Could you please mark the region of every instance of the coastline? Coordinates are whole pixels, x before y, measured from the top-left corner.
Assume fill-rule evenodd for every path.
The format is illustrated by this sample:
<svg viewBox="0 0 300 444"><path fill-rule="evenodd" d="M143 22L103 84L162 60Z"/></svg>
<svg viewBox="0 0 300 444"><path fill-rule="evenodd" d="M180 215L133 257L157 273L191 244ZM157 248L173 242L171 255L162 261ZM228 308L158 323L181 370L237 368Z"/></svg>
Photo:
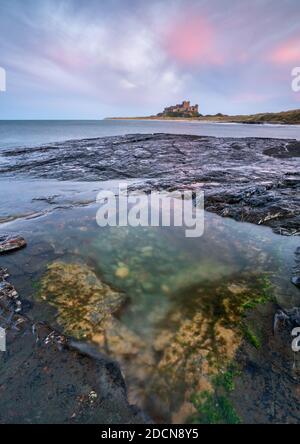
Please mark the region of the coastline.
<svg viewBox="0 0 300 444"><path fill-rule="evenodd" d="M250 125L257 125L261 126L265 125L272 126L290 126L294 127L296 126L300 126L300 121L299 123L289 124L282 122L283 123L276 122L278 123L271 122L265 121L267 122L249 122L245 121L225 120L218 120L212 119L210 120L206 118L205 119L193 118L164 118L158 117L160 118L152 117L111 117L102 119L104 121L151 121L166 122L199 123L207 124L232 125L236 124L237 125L241 124Z"/></svg>
<svg viewBox="0 0 300 444"><path fill-rule="evenodd" d="M185 117L159 116L119 117L109 117L102 120L139 120L162 121L191 122L214 123L231 123L255 125L271 124L280 125L300 125L300 110L295 110L273 113L261 113L249 115L225 115L221 114L211 115L205 115L197 117Z"/></svg>
<svg viewBox="0 0 300 444"><path fill-rule="evenodd" d="M260 125L289 126L300 126L300 120L296 123L275 122L269 121L262 122L256 121L251 122L249 121L243 121L227 119L222 120L203 118L204 119L198 118L178 118L146 117L109 117L101 120L105 121L144 121L177 122L199 123L212 124L235 124L256 125Z"/></svg>

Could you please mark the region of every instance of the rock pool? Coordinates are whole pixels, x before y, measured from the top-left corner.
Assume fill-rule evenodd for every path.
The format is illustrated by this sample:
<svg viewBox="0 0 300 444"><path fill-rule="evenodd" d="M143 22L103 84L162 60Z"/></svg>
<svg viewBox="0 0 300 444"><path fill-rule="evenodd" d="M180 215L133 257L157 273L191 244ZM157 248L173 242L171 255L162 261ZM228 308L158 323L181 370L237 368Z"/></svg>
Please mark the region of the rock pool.
<svg viewBox="0 0 300 444"><path fill-rule="evenodd" d="M65 334L79 340L95 344L101 351L119 362L127 385L129 402L138 405L155 421L190 422L197 418L197 402L195 396L215 393L214 381L235 364L243 374L245 364L239 357L243 347L248 347L256 365L262 365L259 355L272 334L272 318L276 304L288 308L299 305L300 292L290 281L298 238L275 235L270 228L238 222L205 212L205 235L196 239L187 239L182 228L144 227L98 227L95 219L97 206L91 205L47 214L37 219L16 221L9 225L8 232L18 232L27 238L28 248L11 255L0 257L0 265L9 269L12 281L22 298L31 301L30 317L45 321ZM244 414L241 398L233 392L230 396L233 400L230 406L237 420L250 420ZM260 417L265 418L263 402ZM285 351L292 358L291 349ZM286 415L293 414L286 409Z"/></svg>

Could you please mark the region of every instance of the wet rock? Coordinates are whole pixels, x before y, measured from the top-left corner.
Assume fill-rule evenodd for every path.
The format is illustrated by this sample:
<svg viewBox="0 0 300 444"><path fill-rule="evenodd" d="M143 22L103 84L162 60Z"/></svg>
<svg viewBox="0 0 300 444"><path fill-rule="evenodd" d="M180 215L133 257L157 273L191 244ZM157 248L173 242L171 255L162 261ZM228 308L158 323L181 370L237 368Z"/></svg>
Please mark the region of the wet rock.
<svg viewBox="0 0 300 444"><path fill-rule="evenodd" d="M152 135L132 135L70 141L39 147L16 150L2 151L2 156L8 160L0 169L0 176L29 176L63 180L92 181L131 178L142 179L134 188L148 192L152 190L203 190L206 197L205 203L206 209L221 215L243 221L270 226L277 233L285 235L300 235L299 173L300 167L299 142L295 140L248 138L219 138L182 135L154 134Z"/></svg>
<svg viewBox="0 0 300 444"><path fill-rule="evenodd" d="M0 268L0 279L1 281L7 279L9 277L9 273L8 273L7 269Z"/></svg>
<svg viewBox="0 0 300 444"><path fill-rule="evenodd" d="M300 142L298 141L293 141L295 142L291 142L284 144L286 145L279 145L278 147L270 148L264 151L264 154L275 157L282 158L300 157Z"/></svg>
<svg viewBox="0 0 300 444"><path fill-rule="evenodd" d="M8 235L0 235L0 254L6 253L23 248L26 246L26 242L24 238L18 235L12 235L6 234Z"/></svg>
<svg viewBox="0 0 300 444"><path fill-rule="evenodd" d="M33 202L36 201L44 202L51 205L56 203L56 199L60 197L60 195L54 195L50 196L45 196L37 197L32 199Z"/></svg>
<svg viewBox="0 0 300 444"><path fill-rule="evenodd" d="M41 283L40 297L56 307L58 312L57 320L68 334L78 339L88 339L97 345L99 350L109 353L112 357L132 356L138 354L143 346L143 342L123 324L117 318L119 313L128 302L127 296L123 293L102 282L87 265L74 264L68 264L60 262L55 262L49 266L48 270Z"/></svg>
<svg viewBox="0 0 300 444"><path fill-rule="evenodd" d="M291 278L291 282L296 286L300 288L300 277L296 276Z"/></svg>
<svg viewBox="0 0 300 444"><path fill-rule="evenodd" d="M112 288L107 284L101 281L89 267L83 264L69 264L61 262L55 262L48 266L48 270L41 283L40 298L47 301L52 305L56 307L58 311L58 321L64 328L67 333L79 339L84 338L90 338L98 331L102 331L102 326L105 321L109 320L114 313L121 309L122 305L126 302L127 298L125 294Z"/></svg>
<svg viewBox="0 0 300 444"><path fill-rule="evenodd" d="M27 316L16 313L11 303L14 297L11 293L11 284L6 281L0 292L0 327L6 330L7 352L0 352L0 388L1 392L0 403L0 423L92 423L105 424L128 423L146 423L150 421L136 407L129 405L124 380L117 363L98 352L93 354L89 346L84 347L79 343L55 330L45 323L32 320ZM0 276L7 278L9 273L0 268Z"/></svg>
<svg viewBox="0 0 300 444"><path fill-rule="evenodd" d="M299 327L300 325L300 308L298 307L294 307L291 309L287 309L279 308L276 312L274 316L273 323L273 333L275 336L279 323L287 324L290 328L291 329L295 327Z"/></svg>
<svg viewBox="0 0 300 444"><path fill-rule="evenodd" d="M19 295L14 286L6 280L10 277L6 269L0 268L0 318L6 323L10 321L10 317L6 318L5 310L12 313L18 313L22 312L22 303L19 297Z"/></svg>
<svg viewBox="0 0 300 444"><path fill-rule="evenodd" d="M296 286L300 288L300 247L298 247L295 252L295 265L293 269L293 274L295 275L291 278L291 282Z"/></svg>
<svg viewBox="0 0 300 444"><path fill-rule="evenodd" d="M292 342L291 330L293 326L288 323L279 323L274 337L270 321L275 309L274 304L269 304L259 311L253 311L248 314L248 322L254 325L259 325L261 344L260 348L256 349L244 342L238 351L236 358L241 370L240 374L235 380L235 389L230 396L231 400L244 423L257 424L275 423L290 424L298 424L300 420L299 385L300 377L300 358L299 353L294 353L291 346Z"/></svg>
<svg viewBox="0 0 300 444"><path fill-rule="evenodd" d="M223 368L233 360L243 341L242 325L247 307L255 305L261 296L263 279L258 276L238 276L213 283L211 290L208 282L183 288L177 293L172 294L173 300L180 296L180 301L160 322L164 327L155 338L152 346L155 352L155 361L144 371L143 378L148 381L147 385L139 395L148 411L161 414L164 421L179 422L185 422L192 411L190 400L192 394L201 393L212 390L212 381L218 371ZM135 360L135 371L139 368Z"/></svg>
<svg viewBox="0 0 300 444"><path fill-rule="evenodd" d="M127 368L129 363L134 367L134 379L145 378L145 374L155 365L152 355L147 352L146 343L117 318L128 300L125 294L114 289L102 282L88 266L74 263L70 264L55 262L49 266L48 270L41 283L40 297L47 301L57 309L57 321L63 328L65 332L81 342L74 347L84 354L88 353L95 357L100 354L105 354L118 360L122 368ZM134 404L139 398L130 396L129 400ZM83 338L89 341L89 345L81 341ZM126 373L127 378L131 379L133 374Z"/></svg>

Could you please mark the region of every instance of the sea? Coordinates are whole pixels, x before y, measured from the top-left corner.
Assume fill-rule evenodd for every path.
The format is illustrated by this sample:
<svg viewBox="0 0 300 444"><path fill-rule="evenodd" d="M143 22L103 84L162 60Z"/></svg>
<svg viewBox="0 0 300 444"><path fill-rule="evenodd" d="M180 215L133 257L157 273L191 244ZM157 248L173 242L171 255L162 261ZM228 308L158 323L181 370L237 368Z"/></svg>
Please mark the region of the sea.
<svg viewBox="0 0 300 444"><path fill-rule="evenodd" d="M129 134L144 133L158 133L189 134L203 136L228 137L255 137L289 139L300 139L300 125L291 126L289 125L254 125L227 123L167 121L125 120L111 120L59 121L48 120L32 121L27 120L25 121L0 121L0 150L14 147L33 146L48 143L74 139L94 138Z"/></svg>

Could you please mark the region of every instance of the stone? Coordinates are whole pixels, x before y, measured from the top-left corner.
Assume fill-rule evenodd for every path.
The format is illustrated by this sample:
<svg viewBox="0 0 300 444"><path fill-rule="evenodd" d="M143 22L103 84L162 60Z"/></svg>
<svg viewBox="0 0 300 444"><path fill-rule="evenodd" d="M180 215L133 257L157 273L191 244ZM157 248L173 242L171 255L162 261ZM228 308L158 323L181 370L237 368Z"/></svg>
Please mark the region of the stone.
<svg viewBox="0 0 300 444"><path fill-rule="evenodd" d="M128 277L129 275L129 271L128 267L124 266L120 266L122 267L118 267L115 273L115 276L121 279L124 279Z"/></svg>
<svg viewBox="0 0 300 444"><path fill-rule="evenodd" d="M12 235L6 234L8 235L0 235L0 254L1 254L13 251L18 250L25 247L26 245L26 241L22 236L16 235Z"/></svg>
<svg viewBox="0 0 300 444"><path fill-rule="evenodd" d="M37 423L95 423L99 424L110 423L132 424L141 423L145 424L151 421L138 408L129 404L124 380L120 369L117 363L86 343L82 344L60 333L44 322L26 316L15 311L11 299L10 291L4 290L14 287L6 280L5 285L0 292L0 327L6 330L6 338L7 352L0 352L0 365L1 369L0 380L1 393L0 400L0 423L10 424ZM8 272L0 267L0 278L8 277ZM90 285L93 286L94 276L89 272L86 277L91 280ZM98 285L98 296L100 288L108 293L108 288ZM59 271L57 266L54 271Z"/></svg>
<svg viewBox="0 0 300 444"><path fill-rule="evenodd" d="M127 300L126 294L114 289L102 281L87 265L73 263L69 264L62 262L54 262L48 266L48 270L41 282L41 289L39 293L39 297L57 308L58 312L58 321L64 328L67 333L79 339L86 338L90 338L97 333L102 332L106 321L110 319L114 312L117 312Z"/></svg>

